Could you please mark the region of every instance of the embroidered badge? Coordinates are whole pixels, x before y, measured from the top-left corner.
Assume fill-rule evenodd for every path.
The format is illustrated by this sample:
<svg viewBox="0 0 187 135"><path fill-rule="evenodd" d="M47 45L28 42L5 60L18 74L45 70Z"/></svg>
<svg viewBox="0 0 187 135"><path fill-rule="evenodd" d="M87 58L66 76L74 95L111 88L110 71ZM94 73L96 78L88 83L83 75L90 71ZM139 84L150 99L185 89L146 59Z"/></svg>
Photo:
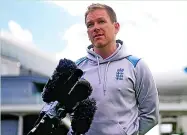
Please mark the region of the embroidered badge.
<svg viewBox="0 0 187 135"><path fill-rule="evenodd" d="M118 70L117 68L116 75L116 80L123 80L124 70L123 68L119 68Z"/></svg>

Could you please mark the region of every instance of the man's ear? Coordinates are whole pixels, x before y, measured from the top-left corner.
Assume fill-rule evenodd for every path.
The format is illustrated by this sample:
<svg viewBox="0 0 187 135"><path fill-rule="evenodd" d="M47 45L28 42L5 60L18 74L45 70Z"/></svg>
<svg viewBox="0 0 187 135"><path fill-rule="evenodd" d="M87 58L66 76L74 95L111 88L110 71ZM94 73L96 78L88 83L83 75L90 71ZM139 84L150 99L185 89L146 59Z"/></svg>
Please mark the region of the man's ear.
<svg viewBox="0 0 187 135"><path fill-rule="evenodd" d="M118 33L120 28L120 24L117 22L114 23L115 30L115 34L117 34Z"/></svg>

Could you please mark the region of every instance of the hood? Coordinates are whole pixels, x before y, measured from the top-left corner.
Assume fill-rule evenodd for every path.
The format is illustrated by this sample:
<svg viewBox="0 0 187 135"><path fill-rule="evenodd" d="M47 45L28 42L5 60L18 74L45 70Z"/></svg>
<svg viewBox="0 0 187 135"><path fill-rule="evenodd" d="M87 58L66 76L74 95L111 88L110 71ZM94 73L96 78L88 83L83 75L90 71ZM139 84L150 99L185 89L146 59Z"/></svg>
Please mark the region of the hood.
<svg viewBox="0 0 187 135"><path fill-rule="evenodd" d="M89 59L95 62L99 62L101 65L101 63L105 63L119 60L124 58L129 55L127 53L125 47L123 44L123 41L119 40L116 40L117 49L116 50L113 54L105 59L104 59L99 55L93 51L93 45L89 45L87 49L88 54L87 57Z"/></svg>

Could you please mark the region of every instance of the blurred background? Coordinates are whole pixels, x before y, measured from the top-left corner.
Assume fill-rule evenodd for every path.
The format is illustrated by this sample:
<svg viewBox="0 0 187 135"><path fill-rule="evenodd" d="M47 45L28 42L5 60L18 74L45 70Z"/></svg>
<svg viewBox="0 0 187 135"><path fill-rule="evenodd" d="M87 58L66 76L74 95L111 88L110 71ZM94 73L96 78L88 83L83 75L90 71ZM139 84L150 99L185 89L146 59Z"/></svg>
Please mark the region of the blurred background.
<svg viewBox="0 0 187 135"><path fill-rule="evenodd" d="M187 135L187 44L187 1L107 1L37 1L15 0L0 1L0 23L1 69L1 135L26 135L31 129L38 116L39 112L42 108L44 104L41 98L41 93L45 84L54 70L60 58L68 58L74 60L86 55L86 48L90 43L87 37L86 28L84 24L84 13L88 5L92 3L104 3L113 7L117 14L118 20L121 26L118 38L124 41L127 50L134 55L144 59L152 72L156 82L159 93L160 105L160 123L147 133L147 135ZM70 123L68 117L63 120L64 125L60 128L62 135L67 133Z"/></svg>

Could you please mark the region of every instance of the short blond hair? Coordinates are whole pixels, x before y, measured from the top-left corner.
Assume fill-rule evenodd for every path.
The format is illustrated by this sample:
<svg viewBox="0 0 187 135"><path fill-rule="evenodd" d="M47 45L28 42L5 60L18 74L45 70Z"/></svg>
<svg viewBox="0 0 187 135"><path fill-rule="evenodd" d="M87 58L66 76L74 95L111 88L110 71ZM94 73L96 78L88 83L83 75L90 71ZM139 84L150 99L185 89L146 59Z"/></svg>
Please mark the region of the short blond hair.
<svg viewBox="0 0 187 135"><path fill-rule="evenodd" d="M93 11L97 9L102 9L106 10L106 11L109 16L112 23L117 22L117 19L116 14L112 7L109 6L104 4L96 3L94 3L90 5L87 7L87 10L85 14L85 22L86 24L86 19L88 14Z"/></svg>

